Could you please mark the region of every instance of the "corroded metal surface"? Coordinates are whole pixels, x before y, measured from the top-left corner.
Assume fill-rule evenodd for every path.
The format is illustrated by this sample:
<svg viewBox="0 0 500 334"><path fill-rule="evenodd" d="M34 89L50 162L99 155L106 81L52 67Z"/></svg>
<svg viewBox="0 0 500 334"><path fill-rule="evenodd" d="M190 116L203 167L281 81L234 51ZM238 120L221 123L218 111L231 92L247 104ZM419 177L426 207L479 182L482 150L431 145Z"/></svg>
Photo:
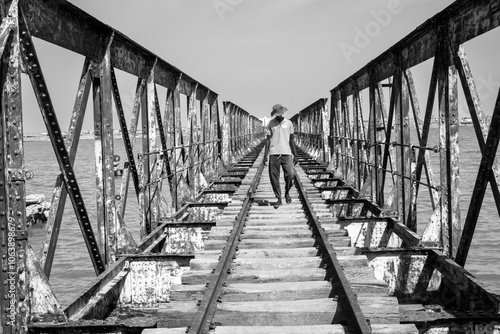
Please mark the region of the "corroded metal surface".
<svg viewBox="0 0 500 334"><path fill-rule="evenodd" d="M0 217L1 237L5 246L0 274L2 294L11 303L0 305L1 321L0 332L10 332L14 327L25 333L28 321L65 321L65 316L59 310L48 280L56 251L65 200L69 195L96 274L102 274L102 280L76 299L70 313L81 319L103 316L118 294L128 275L120 270L120 255L149 250L159 251L167 243L174 253L180 249L192 252L202 247L202 234L199 229L192 229L181 238L172 235L172 242L166 243L157 227L162 219L171 219L175 211L185 203L195 201L197 194L231 166L221 165L222 137L234 140L233 154L235 163L262 139L262 127L259 120L240 108L230 116L237 125L232 132L221 131L216 93L121 34L65 1L4 0L1 7L0 41L3 69L1 78L4 89L0 128L3 135L0 141ZM30 255L28 271L26 267L26 252L28 245L25 214L24 189L25 176L22 127L23 121L20 76L22 70L29 76L61 173L56 181L40 264L35 256ZM76 95L72 118L67 135L63 136L35 48L33 36L85 55L85 60ZM93 215L87 212L73 167L91 87L94 116L95 183L97 210ZM137 77L138 83L132 110L127 110L121 101L115 69L121 69ZM137 213L130 214L126 206L131 178L139 204L144 241L135 241L127 226L134 222ZM115 191L115 170L121 159L115 155L114 136L118 125L113 123L113 110L117 110L119 123L126 151L120 191ZM187 222L214 222L220 209L211 207L206 209L194 208ZM180 95L190 96L190 132L182 134ZM167 98L163 118L156 85L167 87ZM227 196L212 195L208 202L228 201ZM133 146L139 130L142 136L142 147ZM175 240L188 240L189 247L173 245ZM203 102L202 117L198 119L198 109L193 107ZM130 124L126 122L128 112L132 112ZM94 235L93 225L97 225L98 234ZM248 136L238 137L243 130ZM147 237L150 233L158 242ZM117 276L110 280L110 273Z"/></svg>
<svg viewBox="0 0 500 334"><path fill-rule="evenodd" d="M498 312L497 299L486 287L479 288L480 301L474 301L469 292L453 287L451 273L456 273L467 286L472 283L468 274L452 268L465 265L487 185L490 184L498 211L500 207L497 164L492 157L497 154L497 132L497 124L486 122L472 73L462 43L488 32L500 24L500 3L496 1L467 2L459 0L431 18L367 65L344 80L331 90L329 127L324 131L330 136L321 138L321 144L329 146L330 154L324 162L315 149L317 131L312 131L308 123L316 121L316 101L292 118L298 130L299 146L314 160L327 166L324 175L313 174L311 178L328 178L326 172L333 174L358 192L351 204L339 201L339 193L330 189L322 192L322 197L331 200L329 210L356 235L352 242L369 247L439 247L449 259L433 257L416 259L394 258L390 260L378 260L380 269L402 297L425 298L426 290L421 287L432 281L435 296L451 308L466 309L487 309ZM459 83L463 89L482 157L475 188L463 189L460 185L459 157L460 149L458 111L462 110L458 96ZM421 112L411 68L433 58L425 109ZM466 192L472 196L463 232L461 231L460 196ZM439 128L439 139L437 147L429 144L429 133L433 120ZM380 211L370 214L363 205L353 201L361 198L369 200L380 207ZM379 222L355 222L363 218L391 217L393 223L385 225ZM427 223L418 212L422 204L430 207L431 213ZM433 281L437 272L447 277L441 281ZM431 164L431 160L438 164L436 179ZM389 93L389 107L385 107L384 96ZM362 106L369 104L369 110L362 110ZM362 96L361 91L367 91L369 96Z"/></svg>

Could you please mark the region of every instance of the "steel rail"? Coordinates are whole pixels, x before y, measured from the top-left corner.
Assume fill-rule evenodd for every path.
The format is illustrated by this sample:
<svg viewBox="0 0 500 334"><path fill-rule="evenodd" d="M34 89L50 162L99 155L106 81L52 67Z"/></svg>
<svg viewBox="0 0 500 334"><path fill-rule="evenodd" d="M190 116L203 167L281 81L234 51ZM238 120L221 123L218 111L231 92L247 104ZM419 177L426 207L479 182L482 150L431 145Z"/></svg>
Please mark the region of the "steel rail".
<svg viewBox="0 0 500 334"><path fill-rule="evenodd" d="M208 285L203 298L199 304L198 310L191 324L188 329L187 334L197 333L196 334L208 333L212 326L212 320L217 308L217 304L224 284L230 272L230 266L238 244L239 244L239 237L245 224L245 220L249 210L257 187L260 181L264 165L262 160L259 166L258 170L251 184L236 220L228 241L220 257L218 264Z"/></svg>
<svg viewBox="0 0 500 334"><path fill-rule="evenodd" d="M316 238L316 242L319 246L325 262L340 290L340 294L344 298L343 308L346 312L346 316L349 327L353 329L355 333L372 333L371 329L361 309L356 296L349 283L336 256L334 249L328 240L326 233L322 227L310 202L303 186L297 174L295 175L296 186L303 203L303 208L308 216L310 225Z"/></svg>

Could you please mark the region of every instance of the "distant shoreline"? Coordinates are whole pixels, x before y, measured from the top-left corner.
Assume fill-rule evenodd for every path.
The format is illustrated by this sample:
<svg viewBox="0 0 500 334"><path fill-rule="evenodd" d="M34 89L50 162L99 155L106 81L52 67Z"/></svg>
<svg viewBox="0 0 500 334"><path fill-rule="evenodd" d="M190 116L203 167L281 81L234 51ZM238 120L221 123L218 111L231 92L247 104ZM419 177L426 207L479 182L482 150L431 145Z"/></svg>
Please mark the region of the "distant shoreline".
<svg viewBox="0 0 500 334"><path fill-rule="evenodd" d="M27 142L46 141L50 141L50 137L47 135L25 135L24 137L24 141ZM94 139L94 134L81 134L80 136L80 140L83 140ZM115 133L114 138L122 138L122 134L116 134Z"/></svg>

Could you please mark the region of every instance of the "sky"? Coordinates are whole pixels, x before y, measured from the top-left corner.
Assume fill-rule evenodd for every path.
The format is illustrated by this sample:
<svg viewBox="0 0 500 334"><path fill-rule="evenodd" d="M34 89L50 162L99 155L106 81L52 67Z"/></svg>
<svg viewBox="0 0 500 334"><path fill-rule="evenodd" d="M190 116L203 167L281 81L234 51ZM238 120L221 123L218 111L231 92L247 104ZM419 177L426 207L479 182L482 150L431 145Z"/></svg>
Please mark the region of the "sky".
<svg viewBox="0 0 500 334"><path fill-rule="evenodd" d="M329 97L330 90L413 30L426 20L449 5L452 0L140 0L73 0L72 3L135 41L219 94L219 100L232 102L259 118L269 114L273 105L279 103L287 107L289 117L321 98ZM67 128L83 63L83 57L36 39L35 44L51 95L63 130ZM483 82L480 93L486 107L492 105L500 79L500 71L490 69L495 62L495 53L484 52L485 45L495 45L498 35L488 37L475 39L466 51L470 58L473 72L478 73L477 82ZM24 111L34 114L25 117L25 133L45 131L28 80L23 80ZM136 79L127 74L117 73L118 82L126 111L130 115ZM423 105L429 82L430 61L413 71ZM92 106L89 102L84 130L92 130ZM467 115L463 109L460 116ZM166 92L159 92L161 98Z"/></svg>

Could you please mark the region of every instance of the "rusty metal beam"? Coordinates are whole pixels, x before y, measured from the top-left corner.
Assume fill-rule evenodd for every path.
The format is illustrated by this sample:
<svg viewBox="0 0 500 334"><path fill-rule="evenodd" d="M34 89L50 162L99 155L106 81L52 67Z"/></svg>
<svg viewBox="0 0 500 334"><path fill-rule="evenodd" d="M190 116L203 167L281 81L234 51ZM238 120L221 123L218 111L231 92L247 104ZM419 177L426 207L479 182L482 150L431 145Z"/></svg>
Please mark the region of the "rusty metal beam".
<svg viewBox="0 0 500 334"><path fill-rule="evenodd" d="M64 182L74 208L78 223L83 235L96 275L104 271L104 261L101 256L97 241L94 235L91 224L72 165L69 158L69 154L64 143L61 130L58 121L43 75L33 44L30 37L29 30L25 27L21 26L21 31L24 32L22 42L24 55L27 65L27 73L30 78L42 115L45 124L60 168L64 178ZM18 103L21 103L21 99L18 99ZM17 113L21 116L21 111ZM19 23L23 23L22 19Z"/></svg>
<svg viewBox="0 0 500 334"><path fill-rule="evenodd" d="M47 279L50 277L51 270L56 248L67 196L67 191L64 185L63 176L61 173L57 178L53 193L49 215L46 225L47 234L41 250L40 261ZM74 163L78 146L91 84L90 73L90 67L91 63L88 57L85 61L79 85L76 99L73 110L73 114L67 134L66 139L66 146L69 153L70 164Z"/></svg>
<svg viewBox="0 0 500 334"><path fill-rule="evenodd" d="M83 55L99 62L107 45L107 38L113 34L115 37L110 48L111 61L114 67L145 80L149 77L151 65L156 61L154 76L155 83L170 89L175 89L178 77L182 76L179 86L180 92L187 95L191 92L191 87L195 84L199 84L196 92L198 99L210 94L212 99L216 99L217 94L191 77L116 30L100 21L65 0L21 0L20 4L27 18L28 27L34 36L64 48Z"/></svg>
<svg viewBox="0 0 500 334"><path fill-rule="evenodd" d="M98 227L101 244L101 252L107 265L116 259L117 237L117 221L115 201L114 151L113 129L112 96L111 62L109 48L108 48L100 64L96 64L92 71L94 78L93 82L94 90L94 117L95 131L94 133L96 149L96 184L98 191L96 194L97 198Z"/></svg>
<svg viewBox="0 0 500 334"><path fill-rule="evenodd" d="M440 30L440 35L438 52L436 56L439 62L439 67L437 72L438 88L438 94L440 146L441 208L442 235L444 252L448 255L453 258L456 252L460 235L460 224L459 193L458 189L459 183L459 178L458 131L459 126L458 117L458 89L457 82L458 74L454 65L452 65L452 56L446 27Z"/></svg>
<svg viewBox="0 0 500 334"><path fill-rule="evenodd" d="M464 266L466 261L479 215L482 206L487 184L491 177L492 173L492 168L496 155L500 138L500 91L499 93L496 102L489 130L477 176L465 222L457 252L456 261L459 265Z"/></svg>
<svg viewBox="0 0 500 334"><path fill-rule="evenodd" d="M23 145L23 125L21 95L21 66L20 34L21 28L17 23L12 22L12 31L4 36L5 47L2 53L0 61L1 79L0 84L2 88L0 112L0 128L2 135L0 141L0 239L1 268L0 277L2 283L0 287L0 292L3 297L0 307L0 332L13 333L20 331L25 331L29 314L29 298L26 254L28 243L28 235L25 211L25 171ZM17 0L10 3L3 1L9 14L3 13L2 18L9 16L18 19Z"/></svg>
<svg viewBox="0 0 500 334"><path fill-rule="evenodd" d="M472 74L463 46L460 46L457 53L455 53L454 61L457 68L460 79L471 117L473 123L476 136L481 153L484 155L485 147L485 141L488 131L488 125L485 120L481 105ZM500 215L500 192L499 188L500 172L498 163L494 160L492 167L492 172L490 175L490 184L499 215Z"/></svg>
<svg viewBox="0 0 500 334"><path fill-rule="evenodd" d="M132 176L133 182L136 194L137 197L139 193L139 183L137 169L133 152L133 147L135 139L137 126L137 115L139 111L139 107L137 103L134 103L131 122L131 129L129 134L129 132L125 117L114 69L112 67L111 72L111 77L113 89L113 94L116 110L124 144L125 151L127 156L127 161L123 167L122 181L117 209L122 218L125 216L125 211L128 195L128 188L131 174ZM141 78L139 80L137 90L141 90L143 86ZM140 92L136 92L136 102L137 100L137 95L140 95Z"/></svg>
<svg viewBox="0 0 500 334"><path fill-rule="evenodd" d="M403 52L407 53L406 66L409 68L435 57L438 34L437 27L449 25L450 44L455 45L462 44L499 26L500 22L500 0L482 0L476 1L458 0L422 24L409 34L348 78L341 82L333 91L343 88L348 96L352 93L352 80L356 81L360 90L369 87L369 72L373 70L375 74L374 80L379 82L391 77L395 71L396 67L393 61L394 55Z"/></svg>

